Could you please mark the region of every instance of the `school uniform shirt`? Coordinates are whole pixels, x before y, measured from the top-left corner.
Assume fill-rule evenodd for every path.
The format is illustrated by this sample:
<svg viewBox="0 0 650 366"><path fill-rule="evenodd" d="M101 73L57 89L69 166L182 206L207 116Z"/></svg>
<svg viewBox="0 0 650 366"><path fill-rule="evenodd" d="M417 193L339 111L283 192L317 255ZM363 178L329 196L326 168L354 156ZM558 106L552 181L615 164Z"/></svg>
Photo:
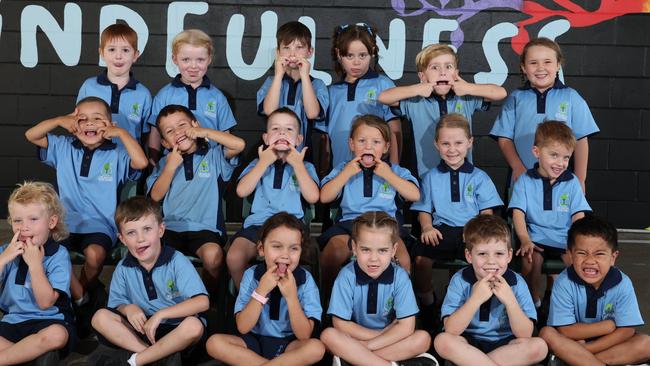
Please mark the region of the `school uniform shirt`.
<svg viewBox="0 0 650 366"><path fill-rule="evenodd" d="M209 144L203 141L197 141L198 145L195 153L182 155L184 161L176 170L168 190L163 199L162 208L166 229L179 232L209 230L224 235L217 227L217 221L220 201L219 180L228 181L238 163L237 156L227 160L224 155L223 146ZM149 193L166 165L168 156L164 156L146 181Z"/></svg>
<svg viewBox="0 0 650 366"><path fill-rule="evenodd" d="M325 83L321 80L310 76L311 83L320 107L320 111L317 118L310 121L307 117L303 102L303 91L302 82L300 79L294 82L292 78L284 73L280 89L279 107L287 107L295 112L300 119L301 125L301 133L304 137L302 144L298 146L298 150L302 150L305 145L311 145L311 132L313 121L323 121L325 118L325 114L329 105L329 95ZM262 86L257 92L258 115L265 116L263 106L264 100L269 91L273 80L273 76L268 76Z"/></svg>
<svg viewBox="0 0 650 366"><path fill-rule="evenodd" d="M505 306L494 294L490 299L481 305L479 310L474 315L464 332L481 341L495 342L513 335ZM477 280L473 267L469 266L457 271L450 281L441 309L441 319L448 317L464 305L471 296L472 287ZM537 314L528 287L522 276L508 269L502 276L510 286L519 306L526 316L536 322Z"/></svg>
<svg viewBox="0 0 650 366"><path fill-rule="evenodd" d="M147 319L160 310L180 303L191 298L201 295L209 296L198 273L189 260L182 254L171 247L162 244L158 258L152 269L148 271L142 267L136 258L129 253L117 265L111 279L108 307L115 309L122 305L134 304L141 308ZM171 318L162 320L163 323L174 325L180 323L184 318Z"/></svg>
<svg viewBox="0 0 650 366"><path fill-rule="evenodd" d="M353 322L369 329L383 329L397 319L404 319L416 315L419 311L409 276L404 269L392 263L388 266L386 270L375 279L366 274L359 266L356 261L352 261L342 268L337 277L333 287L328 310L328 314L344 320Z"/></svg>
<svg viewBox="0 0 650 366"><path fill-rule="evenodd" d="M382 91L395 86L392 80L371 70L351 84L342 80L329 86L329 108L327 118L324 123L316 123L315 127L329 135L332 155L332 166L337 166L342 162L352 158L352 154L349 149L348 141L353 120L357 116L369 114L377 116L383 119L387 122L398 117L391 111L389 107L380 103L377 99Z"/></svg>
<svg viewBox="0 0 650 366"><path fill-rule="evenodd" d="M556 78L554 85L543 93L534 88L527 81L524 87L514 91L506 100L496 121L490 133L493 138L503 137L513 141L517 152L522 162L527 169L531 169L537 160L532 152L534 137L537 125L547 120L556 120L566 123L571 129L578 140L600 132L587 104L577 91L563 84L560 80Z"/></svg>
<svg viewBox="0 0 650 366"><path fill-rule="evenodd" d="M550 304L550 310L548 321L548 326L563 326L578 323L593 323L605 320L613 320L617 327L631 327L642 326L644 322L641 316L634 289L630 278L615 267L611 267L598 289L585 282L579 277L571 265L561 273L554 282Z"/></svg>
<svg viewBox="0 0 650 366"><path fill-rule="evenodd" d="M535 164L534 168L521 175L515 183L509 205L509 210L517 209L524 212L528 233L532 242L566 250L568 230L572 223L572 215L581 212L591 212L591 208L587 202L577 177L568 170L563 172L551 186L549 179L541 176L537 170L538 164Z"/></svg>
<svg viewBox="0 0 650 366"><path fill-rule="evenodd" d="M257 225L261 226L266 220L274 214L283 211L293 215L298 218L302 218L304 215L302 201L302 196L299 184L293 168L290 164L277 160L275 163L270 165L260 179L256 186L250 215L246 217L243 226L245 228L253 225ZM318 186L319 180L314 165L308 162L304 162L305 167L309 175ZM259 160L255 159L241 172L240 179L247 174L256 166Z"/></svg>
<svg viewBox="0 0 650 366"><path fill-rule="evenodd" d="M6 265L1 273L0 308L4 314L1 321L14 324L30 320L57 319L71 323L75 322L70 298L71 263L67 249L50 238L43 246L44 252L43 269L49 283L59 296L54 305L42 310L39 306L34 297L32 281L28 266L20 255ZM0 254L7 249L8 243L0 247Z"/></svg>
<svg viewBox="0 0 650 366"><path fill-rule="evenodd" d="M150 92L146 87L133 77L133 73L130 73L130 77L128 83L120 90L117 85L112 83L107 76L107 70L95 77L87 79L82 85L78 93L77 102L89 96L93 96L101 98L111 107L112 119L119 127L124 129L139 142L141 139L141 134L150 132L150 127L146 122L149 118L151 112L152 100ZM116 139L112 141L122 145L121 139Z"/></svg>
<svg viewBox="0 0 650 366"><path fill-rule="evenodd" d="M250 332L258 335L282 338L294 335L291 325L287 303L277 286L268 295L268 302L263 307L257 322ZM298 299L305 316L316 323L320 323L322 314L319 291L314 279L309 272L299 265L292 273L296 282ZM257 301L252 298L252 294L258 286L261 279L267 270L266 263L261 263L248 268L244 273L240 286L240 291L237 297L234 308L234 314L241 312L250 301Z"/></svg>
<svg viewBox="0 0 650 366"><path fill-rule="evenodd" d="M171 82L163 87L154 98L150 117L148 123L155 127L156 125L156 120L161 109L168 105L173 104L185 106L191 110L195 116L201 127L222 131L227 131L237 124L227 100L224 94L216 87L211 83L207 76L204 76L202 82L196 89L182 82L179 73Z"/></svg>
<svg viewBox="0 0 650 366"><path fill-rule="evenodd" d="M497 192L496 188L488 175L483 171L473 166L467 159L463 165L456 170L451 169L442 159L436 168L432 169L422 177L421 199L411 206L411 210L429 213L433 215L433 225L437 226L444 224L455 227L462 227L472 218L484 210L504 205Z"/></svg>
<svg viewBox="0 0 650 366"><path fill-rule="evenodd" d="M114 215L118 202L118 189L124 183L130 180L138 180L141 171L130 168L131 158L125 148L109 141L105 141L98 147L93 150L88 150L76 137L47 134L48 145L46 149L38 148L38 156L43 163L56 169L57 185L59 196L66 210L65 222L71 233L90 233L99 232L108 236L115 242L117 229L114 222Z"/></svg>
<svg viewBox="0 0 650 366"><path fill-rule="evenodd" d="M348 180L337 197L341 199L340 207L342 212L341 221L351 220L365 212L372 211L383 211L394 217L396 213L397 207L395 201L398 191L382 178L374 174L374 168L365 168ZM387 163L396 175L419 186L417 179L413 177L409 170L394 164ZM337 166L322 180L321 187L341 173L348 161L344 161Z"/></svg>
<svg viewBox="0 0 650 366"><path fill-rule="evenodd" d="M434 147L435 133L436 127L441 117L449 113L460 113L468 120L471 131L472 123L472 116L475 110L488 111L490 103L479 97L469 95L458 96L451 90L444 99L435 94L430 97L424 97L418 96L401 100L398 108L392 108L393 112L410 120L413 132L413 143L406 145L414 149L417 161L418 173L420 177L430 170L434 168L440 159L439 151ZM471 150L467 157L470 162L472 161Z"/></svg>

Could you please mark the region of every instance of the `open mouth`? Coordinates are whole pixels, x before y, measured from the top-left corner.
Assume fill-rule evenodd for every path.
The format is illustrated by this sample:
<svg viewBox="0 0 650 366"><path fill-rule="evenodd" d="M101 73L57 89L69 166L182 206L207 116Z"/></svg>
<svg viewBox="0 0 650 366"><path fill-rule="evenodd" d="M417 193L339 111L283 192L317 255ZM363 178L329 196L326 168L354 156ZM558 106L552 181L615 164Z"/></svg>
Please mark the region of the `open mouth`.
<svg viewBox="0 0 650 366"><path fill-rule="evenodd" d="M449 85L449 81L445 80L440 80L436 82L436 85Z"/></svg>
<svg viewBox="0 0 650 366"><path fill-rule="evenodd" d="M143 247L139 247L136 249L136 253L139 255L141 255L146 252L149 248L149 246L141 246Z"/></svg>
<svg viewBox="0 0 650 366"><path fill-rule="evenodd" d="M492 273L497 274L499 270L498 268L484 268L483 270L487 273Z"/></svg>
<svg viewBox="0 0 650 366"><path fill-rule="evenodd" d="M176 141L176 145L179 145L186 140L187 140L187 137L186 136L183 136L179 137Z"/></svg>
<svg viewBox="0 0 650 366"><path fill-rule="evenodd" d="M98 136L97 135L97 131L95 130L86 130L85 132L84 130L84 135L90 137Z"/></svg>
<svg viewBox="0 0 650 366"><path fill-rule="evenodd" d="M361 162L366 166L370 166L375 164L375 156L372 154L363 154L361 157Z"/></svg>
<svg viewBox="0 0 650 366"><path fill-rule="evenodd" d="M286 274L288 268L288 264L286 263L276 263L277 267L276 273L281 276L285 274Z"/></svg>
<svg viewBox="0 0 650 366"><path fill-rule="evenodd" d="M583 271L584 274L590 277L596 276L599 274L599 270L595 268L584 268Z"/></svg>

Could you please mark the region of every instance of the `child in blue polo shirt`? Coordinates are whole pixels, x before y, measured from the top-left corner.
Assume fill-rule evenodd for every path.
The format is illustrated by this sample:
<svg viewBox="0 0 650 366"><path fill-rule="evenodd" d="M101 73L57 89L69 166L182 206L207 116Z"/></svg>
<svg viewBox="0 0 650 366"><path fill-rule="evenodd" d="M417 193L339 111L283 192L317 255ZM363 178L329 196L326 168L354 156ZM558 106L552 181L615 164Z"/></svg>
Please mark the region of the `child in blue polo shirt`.
<svg viewBox="0 0 650 366"><path fill-rule="evenodd" d="M179 105L168 105L158 113L157 127L163 139L162 145L172 151L162 158L147 180L148 191L153 201L162 202L165 223L167 228L163 240L167 244L179 250L184 254L199 257L203 263L203 275L206 286L211 290L216 290L217 279L223 260L224 233L218 227L220 193L218 185L219 180L228 181L237 162L237 155L244 149L245 143L242 139L228 133L201 127L193 114L187 107Z"/></svg>
<svg viewBox="0 0 650 366"><path fill-rule="evenodd" d="M378 102L377 98L382 91L395 86L391 79L378 73L378 47L376 41L376 31L365 23L343 25L336 27L332 40L331 54L336 73L341 77L340 81L329 86L329 107L327 119L323 122L316 123L315 127L321 130L329 135L329 151L321 153L321 159L326 159L325 163L320 164L326 168L330 166L329 161L331 155L333 168L349 160L352 156L346 143L350 135L350 130L352 123L357 116L369 114L377 116L386 121L390 127L390 162L399 163L399 147L401 143L401 124L399 118L391 112L388 107Z"/></svg>
<svg viewBox="0 0 650 366"><path fill-rule="evenodd" d="M274 72L273 76L267 77L264 83L257 92L258 113L268 117L272 112L280 107L288 107L299 116L301 124L300 134L304 137L298 148L300 150L305 146L311 146L311 132L312 126L310 121L323 120L329 104L329 97L327 88L323 81L310 76L311 65L308 60L314 54L311 45L311 32L305 25L297 21L291 21L279 27L276 34L277 44ZM311 156L311 151L307 152Z"/></svg>
<svg viewBox="0 0 650 366"><path fill-rule="evenodd" d="M318 241L322 251L321 260L322 284L324 289L330 289L340 267L348 260L352 253L349 241L352 227L352 220L366 211L384 211L395 218L398 210L396 200L399 196L408 201L414 202L420 199L419 183L408 170L396 164L387 163L383 160L390 147L390 131L388 125L379 117L372 115L364 115L355 118L349 134L348 147L354 156L351 160L342 162L333 169L322 181L320 200L325 204L340 199L340 221L330 228L319 237ZM402 239L398 239L396 259L403 268L410 272L410 258Z"/></svg>
<svg viewBox="0 0 650 366"><path fill-rule="evenodd" d="M547 346L541 338L532 336L537 315L526 283L520 275L508 269L508 265L512 258L511 236L507 225L503 219L492 215L480 215L467 222L464 229L465 249L465 258L472 265L458 271L450 281L441 310L444 327L444 332L435 337L434 346L439 355L457 365L532 365L544 359L547 353Z"/></svg>
<svg viewBox="0 0 650 366"><path fill-rule="evenodd" d="M635 327L642 326L643 323L631 279L614 266L618 253L617 231L614 226L605 220L590 215L574 222L568 232L568 249L573 263L559 275L553 286L548 323L540 332L540 336L545 340L556 357L571 365L617 365L637 364L650 361L650 339L648 335L635 332Z"/></svg>
<svg viewBox="0 0 650 366"><path fill-rule="evenodd" d="M382 211L369 211L355 218L352 230L352 246L356 259L342 268L336 279L329 304L328 314L332 316L333 327L325 329L321 335L321 339L335 357L334 365L341 365L341 359L355 365L438 365L433 357L425 353L429 348L431 341L429 334L422 330L415 330L415 315L419 312L408 274L400 267L392 263L392 258L395 254L399 237L399 226L394 218Z"/></svg>
<svg viewBox="0 0 650 366"><path fill-rule="evenodd" d="M534 133L538 124L546 120L560 120L568 125L578 141L575 148L574 165L573 169L584 191L587 172L588 152L588 137L599 132L598 128L586 102L575 90L564 85L558 78L559 71L564 59L558 43L546 38L538 38L527 43L522 52L520 65L522 72L527 80L523 87L515 91L507 98L489 135L497 139L502 152L512 171L512 183L535 164L536 157L531 153Z"/></svg>
<svg viewBox="0 0 650 366"><path fill-rule="evenodd" d="M148 198L137 196L120 203L115 215L115 221L119 228L119 237L130 252L117 265L112 276L108 307L97 311L92 320L92 325L98 333L102 348L89 357L89 365L104 364L103 358L117 358L131 366L150 364L169 356L180 364L176 353L184 350L200 340L205 330L204 322L196 315L209 309L209 299L205 288L191 262L183 255L172 248L161 244L161 238L165 230L159 205ZM115 347L124 350L115 352Z"/></svg>
<svg viewBox="0 0 650 366"><path fill-rule="evenodd" d="M149 133L149 126L146 122L149 117L152 101L151 95L148 89L132 76L131 66L137 61L140 54L138 48L138 35L132 28L125 24L120 23L110 25L101 32L99 54L106 64L106 70L98 76L87 79L82 85L77 96L77 102L88 96L100 97L110 105L113 122L130 133L138 142L142 143L142 135ZM116 143L122 143L118 139Z"/></svg>
<svg viewBox="0 0 650 366"><path fill-rule="evenodd" d="M461 113L470 123L470 131L472 116L475 110L488 110L492 101L497 101L506 97L507 93L503 87L493 84L475 84L464 81L459 75L457 54L450 46L442 44L434 44L424 48L416 56L416 64L420 83L407 86L401 86L385 90L379 96L380 102L394 107L393 111L405 117L411 121L413 130L413 144L418 170L418 174L421 178L428 171L435 168L439 161L440 157L437 150L428 148L433 140L437 122L440 118L448 113Z"/></svg>
<svg viewBox="0 0 650 366"><path fill-rule="evenodd" d="M165 106L173 104L185 106L193 113L200 126L220 131L227 131L237 124L225 95L215 86L211 82L206 75L214 53L212 41L209 35L199 29L188 29L178 34L172 41L172 60L179 70L179 74L168 84L161 89L154 98L151 113L148 123L156 127L159 113ZM157 128L152 128L150 134L148 146L149 146L150 162L155 166L160 157L161 136Z"/></svg>
<svg viewBox="0 0 650 366"><path fill-rule="evenodd" d="M437 167L430 170L422 177L421 188L422 198L411 206L411 210L417 212L422 232L419 241L412 250L415 260L415 291L422 307L421 318L424 327L432 329L434 325L435 297L431 280L433 272L432 267L435 260L443 260L464 259L463 227L469 220L479 214L493 214L493 208L504 205L493 183L487 174L470 163L466 158L472 146L473 141L468 120L462 114L453 113L442 116L436 126L434 145L440 154L441 159Z"/></svg>
<svg viewBox="0 0 650 366"><path fill-rule="evenodd" d="M75 342L74 317L70 301L71 264L67 250L56 242L68 236L64 222L64 208L51 184L40 182L25 182L13 191L8 200L8 219L14 233L11 242L0 247L0 309L4 315L0 323L0 359L3 364L21 364L37 359L38 364L54 365L58 362L57 350L70 351Z"/></svg>
<svg viewBox="0 0 650 366"><path fill-rule="evenodd" d="M242 229L234 235L226 258L229 272L237 289L248 263L257 256L256 243L259 230L264 221L277 212L285 211L301 219L304 215L303 208L303 199L309 204L315 204L319 198L318 178L314 166L304 160L307 147L297 150L303 139L300 120L292 110L286 107L282 107L271 112L267 120L267 131L262 137L265 145L258 148L259 158L254 160L242 171L237 188L237 195L244 198L255 192L250 214L246 217Z"/></svg>
<svg viewBox="0 0 650 366"><path fill-rule="evenodd" d="M567 266L571 263L566 252L567 232L572 222L583 217L585 212L590 212L591 208L586 200L577 177L567 170L569 160L576 144L574 134L565 123L557 121L546 121L537 126L532 154L540 161L525 174L521 175L515 183L509 205L516 234L521 244L516 254L524 257L521 271L529 286L536 307L541 307L540 292L540 279L542 275L541 269L544 259L562 259Z"/></svg>
<svg viewBox="0 0 650 366"><path fill-rule="evenodd" d="M320 322L322 313L318 288L310 273L299 265L302 250L307 246L309 235L304 224L293 215L286 212L279 212L270 217L261 227L257 249L260 256L264 256L264 262L247 269L243 277L234 310L239 336L223 334L215 334L208 339L206 346L208 353L216 359L229 365L262 365L268 362L279 365L311 365L320 361L326 349L319 340L310 338L315 325Z"/></svg>
<svg viewBox="0 0 650 366"><path fill-rule="evenodd" d="M117 205L117 192L120 186L128 181L136 180L139 176L139 170L147 167L147 159L138 142L125 130L111 122L111 109L105 101L96 97L86 97L77 103L75 111L71 114L46 120L27 130L25 135L28 140L37 146L40 160L56 169L57 185L61 199L66 210L66 224L71 232L70 236L64 243L70 250L83 251L85 261L78 280L74 275L70 283L72 296L77 305L82 305L89 301L87 290L94 290L99 284L98 278L103 266L104 259L115 243L116 237L116 228L112 217ZM60 136L49 133L60 126L74 136ZM113 144L110 139L121 139L122 145Z"/></svg>

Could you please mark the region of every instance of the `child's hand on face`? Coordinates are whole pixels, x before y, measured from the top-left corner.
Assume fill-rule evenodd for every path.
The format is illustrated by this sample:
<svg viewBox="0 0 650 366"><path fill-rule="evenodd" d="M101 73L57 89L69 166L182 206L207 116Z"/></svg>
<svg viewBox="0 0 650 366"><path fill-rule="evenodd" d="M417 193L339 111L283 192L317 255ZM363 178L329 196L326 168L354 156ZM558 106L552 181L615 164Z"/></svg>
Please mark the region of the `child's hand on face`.
<svg viewBox="0 0 650 366"><path fill-rule="evenodd" d="M457 96L463 96L469 94L471 85L467 82L464 80L457 74L455 78L451 84L452 89Z"/></svg>
<svg viewBox="0 0 650 366"><path fill-rule="evenodd" d="M287 58L282 56L280 56L279 51L276 50L276 56L274 66L275 73L276 77L282 77L285 72L287 72L288 62Z"/></svg>
<svg viewBox="0 0 650 366"><path fill-rule="evenodd" d="M434 90L435 84L427 82L421 82L420 84L416 84L417 86L417 95L426 98L430 97L434 92Z"/></svg>
<svg viewBox="0 0 650 366"><path fill-rule="evenodd" d="M283 297L288 298L297 298L297 288L294 276L293 277L292 271L287 268L285 274L279 276L278 286Z"/></svg>
<svg viewBox="0 0 650 366"><path fill-rule="evenodd" d="M532 256L535 250L536 251L541 252L545 251L541 248L535 245L532 241L529 240L527 241L522 242L520 248L517 250L516 255L520 256L525 257L528 262L532 262Z"/></svg>
<svg viewBox="0 0 650 366"><path fill-rule="evenodd" d="M299 165L303 164L304 158L308 147L304 147L299 153L297 150L294 146L290 146L289 152L286 156L286 162L290 165L295 168L298 164Z"/></svg>
<svg viewBox="0 0 650 366"><path fill-rule="evenodd" d="M140 307L134 304L130 304L125 306L123 310L124 314L131 325L136 331L142 334L145 334L145 330L144 326L147 321L147 319L144 313Z"/></svg>
<svg viewBox="0 0 650 366"><path fill-rule="evenodd" d="M111 140L113 138L118 138L124 130L120 128L114 123L110 122L106 120L101 120L104 124L104 126L97 129L98 132L103 138L107 140Z"/></svg>
<svg viewBox="0 0 650 366"><path fill-rule="evenodd" d="M277 267L279 267L275 264L268 268L266 272L262 277L259 282L256 292L262 296L266 296L278 285L279 277L277 273Z"/></svg>
<svg viewBox="0 0 650 366"><path fill-rule="evenodd" d="M208 130L204 128L198 127L191 127L186 130L185 131L185 135L190 139L195 140L199 138L207 138L208 134Z"/></svg>
<svg viewBox="0 0 650 366"><path fill-rule="evenodd" d="M375 174L380 177L386 179L389 175L393 173L389 165L385 162L379 158L375 157L375 163L374 174Z"/></svg>
<svg viewBox="0 0 650 366"><path fill-rule="evenodd" d="M311 69L311 65L309 61L306 58L298 57L296 62L297 62L298 67L301 78L308 78Z"/></svg>
<svg viewBox="0 0 650 366"><path fill-rule="evenodd" d="M76 107L73 112L67 115L59 117L58 125L66 130L70 133L74 135L79 131L79 121L82 119L78 115L78 110Z"/></svg>
<svg viewBox="0 0 650 366"><path fill-rule="evenodd" d="M343 172L347 173L350 177L351 177L359 173L362 169L360 164L361 156L357 156L359 157L355 157L348 162L344 167Z"/></svg>
<svg viewBox="0 0 650 366"><path fill-rule="evenodd" d="M156 331L160 323L163 319L159 314L159 312L155 312L143 325L144 333L148 339L151 344L153 344L156 342L155 337Z"/></svg>
<svg viewBox="0 0 650 366"><path fill-rule="evenodd" d="M500 275L495 275L493 281L491 282L492 286L492 291L502 304L507 306L518 303L512 291L510 286L504 278Z"/></svg>
<svg viewBox="0 0 650 366"><path fill-rule="evenodd" d="M274 149L274 145L270 145L266 148L262 145L261 144L258 148L258 154L259 164L260 164L267 167L274 163L278 158L277 155L276 151Z"/></svg>
<svg viewBox="0 0 650 366"><path fill-rule="evenodd" d="M24 247L24 252L22 255L24 262L30 267L41 265L44 257L44 250L42 246L33 243L31 238L27 238Z"/></svg>
<svg viewBox="0 0 650 366"><path fill-rule="evenodd" d="M443 238L442 233L434 227L430 227L429 229L425 230L422 231L421 238L420 238L422 243L426 245L426 244L434 246L437 246L439 243Z"/></svg>
<svg viewBox="0 0 650 366"><path fill-rule="evenodd" d="M179 150L178 149L178 145L174 145L172 149L168 154L167 159L167 164L169 165L175 169L183 163L183 158Z"/></svg>
<svg viewBox="0 0 650 366"><path fill-rule="evenodd" d="M481 304L490 299L493 294L492 289L492 283L491 283L494 279L494 274L490 273L479 281L474 284L472 288L471 296L475 297L479 300Z"/></svg>
<svg viewBox="0 0 650 366"><path fill-rule="evenodd" d="M14 235L10 243L6 248L0 255L5 258L6 258L6 262L10 262L18 256L23 254L25 249L25 243L18 240L20 233L19 229Z"/></svg>

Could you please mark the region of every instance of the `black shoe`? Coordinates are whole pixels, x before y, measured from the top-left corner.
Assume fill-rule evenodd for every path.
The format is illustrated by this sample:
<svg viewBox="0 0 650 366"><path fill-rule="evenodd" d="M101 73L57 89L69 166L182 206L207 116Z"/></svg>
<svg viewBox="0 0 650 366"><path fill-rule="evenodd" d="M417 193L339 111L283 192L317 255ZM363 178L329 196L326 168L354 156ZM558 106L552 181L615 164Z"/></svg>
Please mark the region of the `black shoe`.
<svg viewBox="0 0 650 366"><path fill-rule="evenodd" d="M100 344L87 358L87 364L95 366L124 366L129 365L127 361L131 355L131 352L123 349L118 349L106 346Z"/></svg>
<svg viewBox="0 0 650 366"><path fill-rule="evenodd" d="M421 354L416 357L398 362L399 366L439 366L438 361L434 357L426 353Z"/></svg>
<svg viewBox="0 0 650 366"><path fill-rule="evenodd" d="M52 350L54 351L49 351L35 359L33 363L34 366L54 366L58 365L60 359L58 350Z"/></svg>

